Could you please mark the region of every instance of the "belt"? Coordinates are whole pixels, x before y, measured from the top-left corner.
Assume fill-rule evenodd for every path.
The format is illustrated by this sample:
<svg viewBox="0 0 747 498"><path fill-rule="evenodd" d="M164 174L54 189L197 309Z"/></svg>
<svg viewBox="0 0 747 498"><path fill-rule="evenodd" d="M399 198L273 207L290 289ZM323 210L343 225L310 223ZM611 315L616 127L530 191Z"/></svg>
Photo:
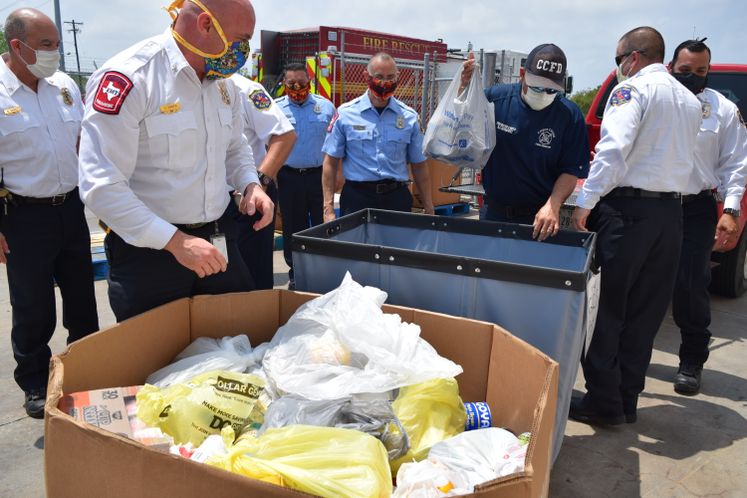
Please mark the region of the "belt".
<svg viewBox="0 0 747 498"><path fill-rule="evenodd" d="M709 189L700 192L696 194L682 195L682 203L685 204L696 200L702 198L714 198L714 192Z"/></svg>
<svg viewBox="0 0 747 498"><path fill-rule="evenodd" d="M346 184L349 184L353 187L371 191L377 194L384 194L389 193L409 185L410 181L401 181L390 179L382 179L384 180L370 181L354 181L346 180Z"/></svg>
<svg viewBox="0 0 747 498"><path fill-rule="evenodd" d="M504 205L491 203L487 203L487 209L488 211L500 214L508 218L512 218L535 215L540 210L542 206L518 205Z"/></svg>
<svg viewBox="0 0 747 498"><path fill-rule="evenodd" d="M213 221L215 222L206 222L187 224L175 224L176 227L181 230L196 230L204 227L213 223L217 223L217 221Z"/></svg>
<svg viewBox="0 0 747 498"><path fill-rule="evenodd" d="M615 197L636 198L663 199L681 199L682 195L678 192L657 192L631 187L619 187L614 189L604 197L611 198Z"/></svg>
<svg viewBox="0 0 747 498"><path fill-rule="evenodd" d="M321 172L321 166L318 166L306 168L298 168L292 167L288 165L284 165L284 170L298 175L305 175L317 173Z"/></svg>
<svg viewBox="0 0 747 498"><path fill-rule="evenodd" d="M56 196L42 198L38 197L30 197L22 196L11 192L12 199L11 202L17 205L39 205L60 206L67 200L77 194L78 190L77 187L69 192L62 194L54 195Z"/></svg>

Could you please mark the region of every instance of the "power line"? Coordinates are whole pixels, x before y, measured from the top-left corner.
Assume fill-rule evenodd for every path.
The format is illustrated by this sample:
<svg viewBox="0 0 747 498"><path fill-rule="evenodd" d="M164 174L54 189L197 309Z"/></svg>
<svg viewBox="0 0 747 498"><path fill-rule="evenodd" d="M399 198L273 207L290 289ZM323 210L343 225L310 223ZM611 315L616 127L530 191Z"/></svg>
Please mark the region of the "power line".
<svg viewBox="0 0 747 498"><path fill-rule="evenodd" d="M78 27L83 25L83 23L77 22L74 19L70 22L64 22L64 24L68 24L72 26L72 29L68 30L73 33L74 44L75 54L77 66L77 73L81 73L80 61L77 40L77 34L80 30ZM78 75L79 83L80 86L80 75Z"/></svg>

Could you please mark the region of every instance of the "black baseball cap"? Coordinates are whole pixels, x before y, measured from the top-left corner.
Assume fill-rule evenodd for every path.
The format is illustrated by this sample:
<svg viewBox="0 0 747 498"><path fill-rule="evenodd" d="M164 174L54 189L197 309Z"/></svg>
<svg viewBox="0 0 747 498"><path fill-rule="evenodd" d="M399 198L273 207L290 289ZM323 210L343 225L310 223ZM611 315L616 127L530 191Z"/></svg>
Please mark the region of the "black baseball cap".
<svg viewBox="0 0 747 498"><path fill-rule="evenodd" d="M566 57L563 51L557 46L553 44L541 44L533 49L529 54L525 66L525 80L528 86L550 88L562 91L565 89L565 79L567 63Z"/></svg>

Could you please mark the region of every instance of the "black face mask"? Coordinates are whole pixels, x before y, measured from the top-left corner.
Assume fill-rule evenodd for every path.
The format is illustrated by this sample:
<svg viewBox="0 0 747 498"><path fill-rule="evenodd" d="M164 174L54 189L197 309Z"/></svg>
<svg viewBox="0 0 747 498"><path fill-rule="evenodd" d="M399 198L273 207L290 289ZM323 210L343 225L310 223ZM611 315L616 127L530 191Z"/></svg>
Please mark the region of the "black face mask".
<svg viewBox="0 0 747 498"><path fill-rule="evenodd" d="M707 85L708 80L708 76L700 76L694 73L672 73L673 77L693 93L697 95L703 91Z"/></svg>

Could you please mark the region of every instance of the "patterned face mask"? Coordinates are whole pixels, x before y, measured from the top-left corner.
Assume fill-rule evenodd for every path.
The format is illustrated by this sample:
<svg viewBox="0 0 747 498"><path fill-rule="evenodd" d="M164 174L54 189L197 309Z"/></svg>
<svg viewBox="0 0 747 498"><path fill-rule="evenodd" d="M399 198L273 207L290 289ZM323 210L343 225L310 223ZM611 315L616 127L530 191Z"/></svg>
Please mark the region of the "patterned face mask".
<svg viewBox="0 0 747 498"><path fill-rule="evenodd" d="M293 83L285 85L285 89L286 93L291 100L297 103L303 103L307 98L310 92L310 82L305 85L301 85L301 83L295 82Z"/></svg>
<svg viewBox="0 0 747 498"><path fill-rule="evenodd" d="M398 83L396 80L390 81L384 80L370 76L368 86L375 96L383 100L387 100L392 97L396 90Z"/></svg>

